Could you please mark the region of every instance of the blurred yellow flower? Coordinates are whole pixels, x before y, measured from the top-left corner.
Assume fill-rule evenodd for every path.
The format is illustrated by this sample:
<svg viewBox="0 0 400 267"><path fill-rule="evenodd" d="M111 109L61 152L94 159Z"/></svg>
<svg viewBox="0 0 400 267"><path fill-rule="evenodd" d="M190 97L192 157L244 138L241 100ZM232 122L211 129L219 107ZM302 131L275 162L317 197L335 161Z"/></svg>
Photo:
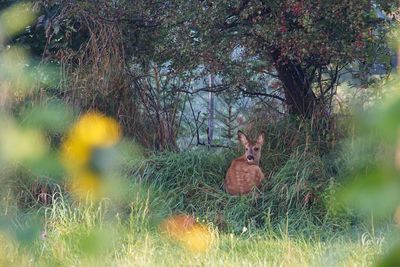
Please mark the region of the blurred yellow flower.
<svg viewBox="0 0 400 267"><path fill-rule="evenodd" d="M96 199L102 195L102 189L101 176L89 170L83 170L75 174L71 179L70 189L78 199L84 199L88 196L92 197Z"/></svg>
<svg viewBox="0 0 400 267"><path fill-rule="evenodd" d="M61 147L61 159L71 178L70 185L71 191L79 198L85 198L88 193L96 197L100 197L102 190L103 173L93 169L91 165L95 150L100 148L109 148L118 143L121 138L121 129L119 125L114 119L107 117L100 113L96 112L90 112L80 117L77 123L72 128L67 135Z"/></svg>
<svg viewBox="0 0 400 267"><path fill-rule="evenodd" d="M71 137L75 139L80 140L83 144L93 146L105 147L109 147L116 144L121 138L121 130L119 124L113 119L105 116L99 113L94 112L90 112L82 116L70 133Z"/></svg>
<svg viewBox="0 0 400 267"><path fill-rule="evenodd" d="M162 232L168 235L172 239L179 242L183 247L189 251L196 253L200 253L205 252L211 248L214 238L214 234L205 226L197 222L192 216L186 215L176 215L167 219L162 223L160 227Z"/></svg>

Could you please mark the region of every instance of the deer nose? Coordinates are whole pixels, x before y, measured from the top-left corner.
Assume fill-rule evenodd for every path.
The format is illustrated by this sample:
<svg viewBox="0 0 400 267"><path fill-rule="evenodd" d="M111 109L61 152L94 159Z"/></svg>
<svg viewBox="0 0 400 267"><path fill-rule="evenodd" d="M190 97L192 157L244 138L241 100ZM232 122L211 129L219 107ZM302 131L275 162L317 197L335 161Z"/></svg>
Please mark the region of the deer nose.
<svg viewBox="0 0 400 267"><path fill-rule="evenodd" d="M249 160L254 160L254 157L252 155L248 155L247 158Z"/></svg>

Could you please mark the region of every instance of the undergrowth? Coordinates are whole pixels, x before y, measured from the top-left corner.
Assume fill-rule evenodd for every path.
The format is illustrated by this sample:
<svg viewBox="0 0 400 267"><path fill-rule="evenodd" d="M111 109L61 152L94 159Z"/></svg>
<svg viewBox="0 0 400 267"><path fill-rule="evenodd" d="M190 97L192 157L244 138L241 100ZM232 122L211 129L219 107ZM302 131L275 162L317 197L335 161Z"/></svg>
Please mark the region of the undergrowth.
<svg viewBox="0 0 400 267"><path fill-rule="evenodd" d="M335 220L329 212L330 191L334 185L333 175L337 175L337 170L333 167L330 159L331 155L327 155L322 157L310 151L295 150L287 159L278 166L274 165L275 156L266 149L263 152L261 164L266 175L266 179L261 188L246 196L231 196L223 189L223 182L226 172L232 159L242 153L231 150L215 150L199 149L185 151L178 153L166 153L154 155L142 163L133 175L133 179L159 189L164 197L171 200L172 204L169 208L171 213L188 213L202 218L225 230L240 232L243 227L256 229L269 227L275 229L281 227L280 222L290 220L290 228L295 229L307 229L306 224L312 224L319 227L326 225L329 220Z"/></svg>
<svg viewBox="0 0 400 267"><path fill-rule="evenodd" d="M123 171L133 192L126 201L117 205L121 215L134 214L142 207L139 202L146 198L148 204L146 217L154 221L174 213L186 213L208 222L222 231L240 233L243 228L254 230L283 231L302 232L312 234L315 228L345 229L354 219L338 211L335 205L335 191L338 186L338 181L349 168L346 164L349 154L331 139L314 134L312 127L308 124L286 119L266 126L266 142L262 150L261 166L265 174L266 178L260 188L245 196L231 196L223 189L223 183L227 169L234 158L242 155L244 149L239 146L235 149L215 149L195 148L174 152L158 152L141 161L135 160L126 164ZM60 192L68 198L67 188L63 185L59 186L53 181L32 179L28 173L20 171L14 174L15 178L10 186L17 208L25 210L34 207L47 206L53 204L51 196Z"/></svg>

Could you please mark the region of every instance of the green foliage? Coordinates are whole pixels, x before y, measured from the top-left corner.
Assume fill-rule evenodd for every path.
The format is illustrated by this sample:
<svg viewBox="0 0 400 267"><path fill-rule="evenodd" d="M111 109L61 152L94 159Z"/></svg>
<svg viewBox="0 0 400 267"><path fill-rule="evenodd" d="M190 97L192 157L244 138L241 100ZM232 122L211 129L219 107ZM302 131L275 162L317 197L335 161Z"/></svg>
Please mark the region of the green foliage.
<svg viewBox="0 0 400 267"><path fill-rule="evenodd" d="M96 109L119 118L126 134L136 137L144 146L160 150L177 149L176 139L182 126L181 122L185 108L186 92L197 95L201 91L214 90L218 92L224 91L231 97L241 95L263 97L262 102L271 107L270 98L275 107L310 119L314 113L329 114L339 78L344 69L368 74L375 63L385 64L385 71L389 70L389 52L385 38L392 24L376 16L379 10L389 13L398 6L398 1L376 1L374 6L368 1L333 2L325 1L280 2L228 1L189 3L185 1L171 1L164 3L144 1L118 1L111 4L106 1L39 1L35 7L40 15L36 24L12 40L30 48L35 55L60 66L61 82L57 85L47 86L46 91L83 110ZM218 75L223 86L216 88L196 87L192 84L210 73ZM150 128L147 134L136 129Z"/></svg>
<svg viewBox="0 0 400 267"><path fill-rule="evenodd" d="M152 156L140 167L136 174L141 181L161 189L166 198L174 201L170 212L181 212L193 214L224 228L239 232L244 227L265 227L269 224L271 226L296 214L315 221L326 219L327 211L323 201L323 193L329 183L330 169L326 166L331 166L331 162L324 162L324 159L311 152L295 151L277 164L276 158L271 150L264 148L262 161L262 166L267 178L260 191L251 195L238 197L232 196L226 193L223 187L223 180L230 163L237 153L232 151L196 150L177 153L165 153ZM301 228L298 224L293 229Z"/></svg>
<svg viewBox="0 0 400 267"><path fill-rule="evenodd" d="M111 211L116 208L109 202L104 202L97 205L72 205L61 196L57 194L54 198L53 204L45 210L46 218L45 230L40 234L40 238L35 234L36 239L27 246L22 246L16 242L8 235L1 235L0 239L3 244L0 248L0 264L7 266L13 265L28 266L33 263L42 266L66 266L75 265L94 266L127 265L142 266L211 265L215 266L268 265L302 266L343 265L368 265L377 259L383 248L381 237L372 237L367 234L357 233L354 238L315 228L309 230L314 233L313 237L297 232L287 233L283 227L282 232L244 231L237 235L221 233L217 236L215 247L205 254L194 254L186 252L175 243L168 240L157 231L152 230L146 225L139 225L137 219L143 215L139 210L132 210L128 218L123 218ZM17 224L22 223L23 218L16 218L13 223ZM304 219L299 217L292 219L289 223ZM154 203L150 206L162 205L162 203ZM112 217L106 216L113 213ZM134 204L140 206L139 202Z"/></svg>
<svg viewBox="0 0 400 267"><path fill-rule="evenodd" d="M382 267L393 267L398 266L398 265L400 261L399 254L400 256L400 247L398 244L392 248L385 256L384 258L379 260L376 264L375 266Z"/></svg>
<svg viewBox="0 0 400 267"><path fill-rule="evenodd" d="M394 90L398 83L398 79L396 76L383 86L392 93L392 97L381 102L375 105L375 107L363 113L359 113L356 118L357 124L357 134L348 145L347 149L348 157L346 160L349 171L344 182L346 186L339 192L341 200L367 219L371 216L375 216L378 221L388 217L396 217L395 211L400 201L399 192L400 187L398 169L399 160L398 141L398 126L400 122L398 116L399 106L399 99Z"/></svg>

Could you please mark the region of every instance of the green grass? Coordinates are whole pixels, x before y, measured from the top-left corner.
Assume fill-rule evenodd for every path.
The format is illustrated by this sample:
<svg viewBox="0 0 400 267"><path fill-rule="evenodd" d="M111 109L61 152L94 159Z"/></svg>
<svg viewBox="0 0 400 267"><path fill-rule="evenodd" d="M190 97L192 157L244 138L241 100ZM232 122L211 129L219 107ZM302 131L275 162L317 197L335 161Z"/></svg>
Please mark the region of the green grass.
<svg viewBox="0 0 400 267"><path fill-rule="evenodd" d="M126 191L122 199L105 199L99 203L77 203L60 187L56 188L49 206L22 207L19 201L3 201L3 206L8 213L0 217L0 266L371 266L386 250L386 241L389 230L378 230L374 225L364 226L352 217L333 210L328 204L335 201L334 194L335 184L332 178L337 174L340 159L331 154L321 156L313 149L285 151L284 160L278 162L272 148L269 153L263 153L262 166L268 178L258 193L240 197L227 195L222 186L224 177L231 160L240 153L231 150L215 151L201 150L156 154L141 162L127 163L124 168ZM215 236L213 246L205 253L197 254L188 251L178 243L170 240L159 231L160 222L171 214L191 214L201 223L208 226ZM21 202L27 202L25 196Z"/></svg>
<svg viewBox="0 0 400 267"><path fill-rule="evenodd" d="M138 207L125 216L115 205L108 201L97 204L78 205L56 196L52 205L43 211L46 219L42 229L48 231L44 239L35 238L32 243L24 243L18 242L10 235L1 235L0 240L0 266L370 266L382 252L384 244L381 236L375 237L367 232L360 231L352 234L329 232L317 228L312 236L294 232L290 233L286 230L291 227L291 220L287 221L286 229L280 229L283 231L257 230L234 234L217 230L213 225L209 225L216 235L215 243L207 253L197 254L186 251L180 246L159 233L158 228L146 217L150 214L146 210L146 206L157 204L151 202L156 200L147 199Z"/></svg>
<svg viewBox="0 0 400 267"><path fill-rule="evenodd" d="M327 224L336 224L340 216L335 217L330 211L329 201L333 201L330 193L334 184L330 187L331 179L330 169L333 164L310 151L303 152L295 151L280 165L274 164L274 154L265 152L262 159L262 167L267 177L259 191L247 196L231 196L223 189L223 182L226 172L232 159L238 156L237 152L230 150L217 151L197 150L178 153L167 153L154 155L135 168L133 179L151 187L157 191L157 195L162 196L169 201L169 205L162 207L172 212L182 212L192 214L208 221L227 231L240 232L243 226L253 229L271 227L277 230L289 215L294 218L299 218L293 224L290 230L308 229L309 224L322 227Z"/></svg>

